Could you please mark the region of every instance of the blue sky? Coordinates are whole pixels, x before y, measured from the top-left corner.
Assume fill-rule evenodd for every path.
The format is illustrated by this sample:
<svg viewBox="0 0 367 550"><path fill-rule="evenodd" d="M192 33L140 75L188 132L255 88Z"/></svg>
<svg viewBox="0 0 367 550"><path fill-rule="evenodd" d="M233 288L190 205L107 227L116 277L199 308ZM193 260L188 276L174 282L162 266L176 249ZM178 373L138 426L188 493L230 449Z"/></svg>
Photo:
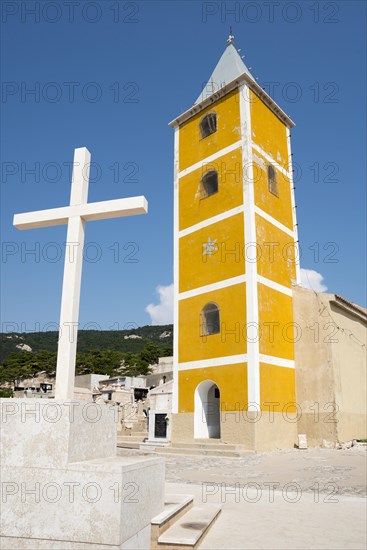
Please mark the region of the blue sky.
<svg viewBox="0 0 367 550"><path fill-rule="evenodd" d="M54 2L2 2L2 181L1 185L2 273L2 329L45 330L58 324L63 267L63 245L66 235L66 226L20 232L11 226L14 213L68 205L70 190L69 168L75 147L87 146L95 163L88 192L90 202L144 194L149 202L149 215L87 224L88 259L84 262L79 327L121 328L152 323L152 318L146 310L148 304L163 305L150 311L154 321L169 321L170 295L169 287L173 278L173 132L166 124L193 103L224 50L230 26L253 74L297 124L292 133L293 160L300 169L295 180L302 267L321 273L326 288L362 305L366 305L365 220L365 84L366 46L365 42L366 2L337 2L108 2L59 2L57 11Z"/></svg>

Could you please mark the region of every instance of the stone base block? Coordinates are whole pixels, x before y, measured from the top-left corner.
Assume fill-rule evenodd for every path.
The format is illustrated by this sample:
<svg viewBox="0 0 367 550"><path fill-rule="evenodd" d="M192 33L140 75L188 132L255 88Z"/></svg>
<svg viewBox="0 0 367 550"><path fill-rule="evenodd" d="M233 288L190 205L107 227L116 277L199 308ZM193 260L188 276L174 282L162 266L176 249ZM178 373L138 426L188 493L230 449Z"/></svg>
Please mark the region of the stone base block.
<svg viewBox="0 0 367 550"><path fill-rule="evenodd" d="M11 537L1 537L1 549L4 550L133 550L150 549L151 539L151 531L150 526L148 526L119 546L111 545L88 543L82 543L58 541L53 541L42 539L30 539Z"/></svg>
<svg viewBox="0 0 367 550"><path fill-rule="evenodd" d="M164 460L157 457L115 457L116 423L105 405L98 405L94 417L101 420L93 423L84 415L76 412L72 419L69 414L70 407L66 403L54 402L54 411L60 406L57 416L61 415L58 421L53 423L47 420L46 402L42 401L40 414L23 415L21 400L1 400L2 413L1 442L2 461L1 474L2 503L1 524L1 548L69 550L107 548L111 550L150 549L150 523L152 518L164 509ZM89 454L91 459L84 459Z"/></svg>
<svg viewBox="0 0 367 550"><path fill-rule="evenodd" d="M1 464L22 467L36 467L61 468L72 462L108 457L116 455L117 431L118 420L115 409L106 405L73 400L69 401L37 399L10 399L0 399L1 432L0 447Z"/></svg>

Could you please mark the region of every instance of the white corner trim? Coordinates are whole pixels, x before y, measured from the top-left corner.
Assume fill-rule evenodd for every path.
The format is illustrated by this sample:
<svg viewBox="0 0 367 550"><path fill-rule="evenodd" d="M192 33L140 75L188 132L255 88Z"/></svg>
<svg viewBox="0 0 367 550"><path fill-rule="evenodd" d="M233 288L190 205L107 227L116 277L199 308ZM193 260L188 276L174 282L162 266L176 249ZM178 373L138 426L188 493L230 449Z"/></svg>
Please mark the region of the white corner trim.
<svg viewBox="0 0 367 550"><path fill-rule="evenodd" d="M295 361L273 356L268 355L264 354L260 354L260 362L272 365L277 366L294 369L295 367Z"/></svg>
<svg viewBox="0 0 367 550"><path fill-rule="evenodd" d="M179 232L179 238L183 237L201 229L238 214L244 211L244 206L240 205L231 209L214 216L206 219L180 231Z"/></svg>
<svg viewBox="0 0 367 550"><path fill-rule="evenodd" d="M289 175L290 183L291 202L292 210L292 216L294 232L294 238L296 253L296 284L299 285L301 284L300 259L300 249L298 241L298 231L296 211L295 198L294 190L293 173L293 166L291 152L291 141L290 130L287 126L286 132L289 162L290 176Z"/></svg>
<svg viewBox="0 0 367 550"><path fill-rule="evenodd" d="M181 178L194 171L201 168L207 164L209 164L215 160L237 149L242 146L242 141L240 140L218 151L202 160L201 160L190 166L182 170L178 173L178 177Z"/></svg>
<svg viewBox="0 0 367 550"><path fill-rule="evenodd" d="M257 281L260 283L277 291L292 297L292 289L280 284L273 281L260 275L257 275Z"/></svg>
<svg viewBox="0 0 367 550"><path fill-rule="evenodd" d="M173 384L172 407L172 411L174 414L178 413L178 345L179 337L178 302L179 276L179 239L178 235L179 221L179 208L178 201L179 197L178 190L178 177L179 155L179 127L176 127L174 131L174 225L174 240L173 244L174 252L174 318L173 359Z"/></svg>
<svg viewBox="0 0 367 550"><path fill-rule="evenodd" d="M183 300L189 298L199 295L229 287L238 284L246 282L246 274L226 279L210 284L190 290L179 293L178 298L179 300Z"/></svg>
<svg viewBox="0 0 367 550"><path fill-rule="evenodd" d="M243 143L242 151L243 155L242 162L243 166L247 166L248 170L243 170L244 221L244 230L245 246L247 243L256 244L255 204L254 193L253 161L252 154L251 119L250 98L249 87L245 83L240 86L239 92L240 100L240 109L241 131ZM259 357L259 341L249 341L247 344L248 368L248 402L256 403L260 409L260 380ZM246 293L246 321L248 326L252 322L255 326L259 325L258 291L257 286L257 266L256 262L246 262L246 274L247 278Z"/></svg>
<svg viewBox="0 0 367 550"><path fill-rule="evenodd" d="M220 366L224 366L247 362L247 354L240 354L236 355L226 356L220 357L210 358L202 360L187 362L183 362L178 364L179 371L186 370L196 369L209 368Z"/></svg>
<svg viewBox="0 0 367 550"><path fill-rule="evenodd" d="M263 210L257 206L255 206L255 213L257 214L282 231L290 236L294 241L294 231L293 231L277 220L273 217L268 214Z"/></svg>

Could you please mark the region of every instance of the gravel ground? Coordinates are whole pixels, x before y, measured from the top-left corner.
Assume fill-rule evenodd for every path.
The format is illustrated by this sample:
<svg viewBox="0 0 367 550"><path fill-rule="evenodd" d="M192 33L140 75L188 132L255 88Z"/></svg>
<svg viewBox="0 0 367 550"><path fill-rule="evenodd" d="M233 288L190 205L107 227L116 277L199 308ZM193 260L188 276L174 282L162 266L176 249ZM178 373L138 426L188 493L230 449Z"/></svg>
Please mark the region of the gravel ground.
<svg viewBox="0 0 367 550"><path fill-rule="evenodd" d="M177 455L166 455L166 481L175 483L198 484L207 483L215 484L224 483L228 486L239 486L268 487L272 483L276 490L281 490L290 483L296 484L294 490L300 489L304 492L324 494L323 498L333 499L335 495L345 495L361 497L366 497L367 451L367 446L357 446L347 450L312 448L305 450L292 449L282 451L262 453L250 453L242 458L224 458ZM131 455L152 454L145 451L118 449L118 453L122 455L127 454Z"/></svg>

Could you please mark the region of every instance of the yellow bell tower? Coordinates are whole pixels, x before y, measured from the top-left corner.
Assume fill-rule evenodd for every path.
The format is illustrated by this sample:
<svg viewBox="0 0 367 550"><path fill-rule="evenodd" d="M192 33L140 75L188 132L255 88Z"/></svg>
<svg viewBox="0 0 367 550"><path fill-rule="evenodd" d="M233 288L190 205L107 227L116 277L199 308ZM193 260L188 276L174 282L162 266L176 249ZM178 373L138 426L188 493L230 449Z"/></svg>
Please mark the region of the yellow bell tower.
<svg viewBox="0 0 367 550"><path fill-rule="evenodd" d="M208 82L193 106L170 123L175 132L174 147L174 284L175 288L174 315L174 386L172 424L172 441L189 442L211 440L245 445L247 449L263 450L294 446L297 434L295 393L294 342L297 336L293 322L292 303L292 285L299 283L298 243L290 148L290 130L295 124L256 82L242 60L230 35L225 50Z"/></svg>

